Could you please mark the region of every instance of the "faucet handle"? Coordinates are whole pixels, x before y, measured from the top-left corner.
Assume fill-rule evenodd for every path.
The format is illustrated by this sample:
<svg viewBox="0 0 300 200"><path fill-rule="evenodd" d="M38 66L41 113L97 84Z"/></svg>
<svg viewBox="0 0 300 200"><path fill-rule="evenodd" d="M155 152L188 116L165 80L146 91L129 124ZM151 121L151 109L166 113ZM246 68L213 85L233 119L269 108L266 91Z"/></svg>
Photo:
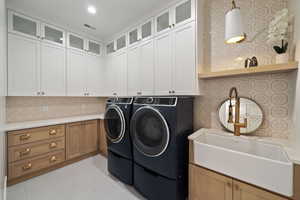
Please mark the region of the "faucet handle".
<svg viewBox="0 0 300 200"><path fill-rule="evenodd" d="M231 104L230 103L229 108L228 119L228 123L233 123L233 109Z"/></svg>

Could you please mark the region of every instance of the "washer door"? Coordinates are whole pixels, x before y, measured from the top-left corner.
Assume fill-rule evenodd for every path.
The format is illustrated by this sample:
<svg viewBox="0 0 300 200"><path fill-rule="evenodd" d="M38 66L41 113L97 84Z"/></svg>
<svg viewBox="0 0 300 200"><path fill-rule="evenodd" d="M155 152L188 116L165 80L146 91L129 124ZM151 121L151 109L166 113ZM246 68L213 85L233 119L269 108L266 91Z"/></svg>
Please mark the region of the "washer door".
<svg viewBox="0 0 300 200"><path fill-rule="evenodd" d="M165 119L159 111L149 106L145 106L137 110L133 116L131 122L131 132L133 143L139 152L149 157L156 157L162 155L166 150L169 143L170 134L168 125Z"/></svg>
<svg viewBox="0 0 300 200"><path fill-rule="evenodd" d="M117 105L112 105L108 107L105 113L105 115L104 124L107 136L107 137L110 141L114 143L118 143L123 139L125 132L126 124L123 112L122 111Z"/></svg>

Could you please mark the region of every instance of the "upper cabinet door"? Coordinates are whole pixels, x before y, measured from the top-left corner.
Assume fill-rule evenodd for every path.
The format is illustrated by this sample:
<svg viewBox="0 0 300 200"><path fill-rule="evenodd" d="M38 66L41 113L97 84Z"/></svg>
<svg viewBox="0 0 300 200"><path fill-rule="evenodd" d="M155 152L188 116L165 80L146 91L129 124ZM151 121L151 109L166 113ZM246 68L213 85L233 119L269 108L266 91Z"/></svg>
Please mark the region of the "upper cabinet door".
<svg viewBox="0 0 300 200"><path fill-rule="evenodd" d="M139 76L140 78L140 82L141 94L139 95L145 95L150 96L154 94L154 69L155 63L154 46L154 42L153 40L149 40L145 42L143 42L140 46L140 72Z"/></svg>
<svg viewBox="0 0 300 200"><path fill-rule="evenodd" d="M171 94L172 86L172 38L171 31L167 33L159 36L155 38L155 47L156 51L155 56L155 63L156 61L155 68L155 94L158 95L169 95Z"/></svg>
<svg viewBox="0 0 300 200"><path fill-rule="evenodd" d="M140 87L141 89L140 82L140 68L141 64L140 59L140 49L138 45L134 47L128 49L128 54L127 58L128 58L127 66L128 72L127 71L128 77L128 95L133 96L140 95Z"/></svg>
<svg viewBox="0 0 300 200"><path fill-rule="evenodd" d="M195 14L196 10L195 5L195 0L187 0L183 1L174 6L173 12L174 12L173 16L174 16L172 27L177 26L185 24L190 22L191 21L195 20Z"/></svg>
<svg viewBox="0 0 300 200"><path fill-rule="evenodd" d="M9 10L8 13L8 30L9 32L19 34L23 36L30 37L35 39L39 39L40 37L40 25L39 21L20 14L14 12Z"/></svg>
<svg viewBox="0 0 300 200"><path fill-rule="evenodd" d="M43 22L42 26L42 30L41 28L42 35L41 39L46 42L57 45L62 46L64 47L66 43L65 36L65 31L61 29L51 25L45 24Z"/></svg>
<svg viewBox="0 0 300 200"><path fill-rule="evenodd" d="M101 45L98 43L94 41L89 40L88 43L88 52L95 55L101 55Z"/></svg>
<svg viewBox="0 0 300 200"><path fill-rule="evenodd" d="M94 96L98 97L103 95L104 90L103 89L102 79L104 78L103 75L103 65L101 61L102 58L98 56L90 55L86 55L86 62L85 69L87 73L86 88L87 86L87 95L90 96Z"/></svg>
<svg viewBox="0 0 300 200"><path fill-rule="evenodd" d="M140 39L139 36L139 29L137 28L129 32L129 46L136 44Z"/></svg>
<svg viewBox="0 0 300 200"><path fill-rule="evenodd" d="M86 54L78 51L70 50L68 51L67 62L67 95L70 96L86 96L86 71L85 67L87 66L86 59Z"/></svg>
<svg viewBox="0 0 300 200"><path fill-rule="evenodd" d="M172 20L171 11L172 10L168 9L158 15L155 19L155 24L156 34L162 34L168 31L172 28Z"/></svg>
<svg viewBox="0 0 300 200"><path fill-rule="evenodd" d="M106 54L108 55L115 52L115 43L114 42L110 42L110 43L106 45Z"/></svg>
<svg viewBox="0 0 300 200"><path fill-rule="evenodd" d="M196 94L197 85L196 60L196 52L195 23L190 23L183 26L181 26L175 29L173 33L173 50L174 54L173 59L174 57L173 70L173 87L175 95L185 95Z"/></svg>
<svg viewBox="0 0 300 200"><path fill-rule="evenodd" d="M39 51L39 41L28 38L26 38L16 35L12 34L8 34L8 96L35 96L39 95Z"/></svg>
<svg viewBox="0 0 300 200"><path fill-rule="evenodd" d="M124 35L122 36L116 40L116 49L117 51L122 49L126 47L126 35Z"/></svg>
<svg viewBox="0 0 300 200"><path fill-rule="evenodd" d="M113 69L114 67L113 73L114 71L113 77L115 84L115 93L117 93L112 95L121 96L126 96L127 94L127 54L124 50L124 52L118 53L114 55L113 56Z"/></svg>
<svg viewBox="0 0 300 200"><path fill-rule="evenodd" d="M141 39L144 40L150 39L153 35L154 28L153 27L153 20L151 20L141 25Z"/></svg>
<svg viewBox="0 0 300 200"><path fill-rule="evenodd" d="M85 42L84 38L81 37L77 35L69 33L68 36L68 47L72 49L84 51L85 49Z"/></svg>
<svg viewBox="0 0 300 200"><path fill-rule="evenodd" d="M42 95L49 96L66 96L66 50L64 47L60 47L56 45L46 43L42 43L41 48L41 91Z"/></svg>

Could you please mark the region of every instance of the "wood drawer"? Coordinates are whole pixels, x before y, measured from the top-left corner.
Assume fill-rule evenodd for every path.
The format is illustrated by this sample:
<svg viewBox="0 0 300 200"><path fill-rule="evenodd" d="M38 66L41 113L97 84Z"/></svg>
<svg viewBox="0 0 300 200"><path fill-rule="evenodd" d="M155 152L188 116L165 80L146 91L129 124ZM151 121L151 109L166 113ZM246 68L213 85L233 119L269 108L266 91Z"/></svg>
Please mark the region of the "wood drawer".
<svg viewBox="0 0 300 200"><path fill-rule="evenodd" d="M63 151L57 151L44 155L40 156L30 159L20 161L10 164L9 163L8 175L8 179L10 180L31 173L35 172L60 163L64 161L65 161L65 152Z"/></svg>
<svg viewBox="0 0 300 200"><path fill-rule="evenodd" d="M65 135L65 125L58 125L56 126L51 126L39 128L30 129L18 131L8 132L7 144L8 146L9 147L17 145L27 144L33 142L49 139L54 138L61 137Z"/></svg>
<svg viewBox="0 0 300 200"><path fill-rule="evenodd" d="M8 148L8 161L9 163L21 160L30 158L36 156L48 153L53 151L66 149L65 148L65 139L66 138L63 137L59 138L51 139L33 143L23 145L19 146L15 146Z"/></svg>

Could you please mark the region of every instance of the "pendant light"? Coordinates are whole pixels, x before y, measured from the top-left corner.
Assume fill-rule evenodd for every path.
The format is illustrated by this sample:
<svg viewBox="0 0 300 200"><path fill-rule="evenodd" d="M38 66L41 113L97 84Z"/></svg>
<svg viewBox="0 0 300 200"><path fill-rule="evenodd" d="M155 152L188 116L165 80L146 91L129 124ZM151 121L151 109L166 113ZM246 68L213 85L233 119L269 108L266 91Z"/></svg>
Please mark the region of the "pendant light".
<svg viewBox="0 0 300 200"><path fill-rule="evenodd" d="M232 3L232 9L227 12L225 18L225 42L228 44L234 44L243 42L246 38L246 34L244 32L244 28L242 22L241 12L239 7L237 7L235 1L233 0Z"/></svg>

